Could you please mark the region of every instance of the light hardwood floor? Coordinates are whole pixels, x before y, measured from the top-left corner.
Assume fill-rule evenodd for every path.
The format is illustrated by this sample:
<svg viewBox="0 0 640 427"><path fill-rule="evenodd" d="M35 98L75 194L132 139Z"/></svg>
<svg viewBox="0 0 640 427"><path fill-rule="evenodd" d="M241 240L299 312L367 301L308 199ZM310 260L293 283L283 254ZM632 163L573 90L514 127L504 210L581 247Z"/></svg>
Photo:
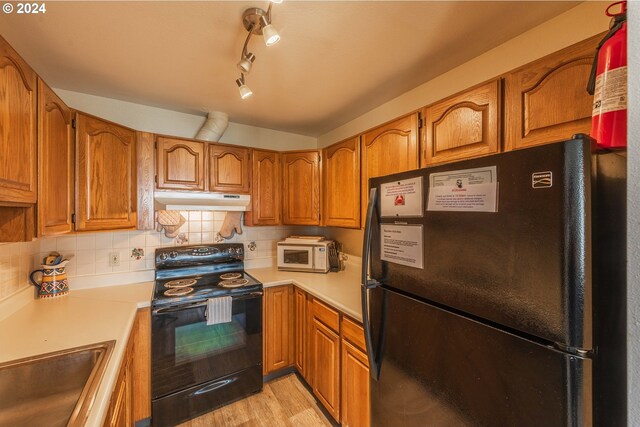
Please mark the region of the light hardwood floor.
<svg viewBox="0 0 640 427"><path fill-rule="evenodd" d="M314 398L302 384L295 374L291 374L266 383L262 392L226 406L180 425L179 427L306 427L331 427L332 423L328 421L319 408Z"/></svg>

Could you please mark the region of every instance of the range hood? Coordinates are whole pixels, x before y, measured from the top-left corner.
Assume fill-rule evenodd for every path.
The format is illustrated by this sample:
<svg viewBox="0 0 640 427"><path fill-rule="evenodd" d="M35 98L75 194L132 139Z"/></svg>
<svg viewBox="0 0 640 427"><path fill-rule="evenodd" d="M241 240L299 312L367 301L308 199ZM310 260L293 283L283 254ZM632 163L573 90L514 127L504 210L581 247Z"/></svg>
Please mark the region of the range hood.
<svg viewBox="0 0 640 427"><path fill-rule="evenodd" d="M181 192L177 191L156 191L154 195L156 210L174 210L221 211L246 211L250 209L251 200L249 195L214 193Z"/></svg>

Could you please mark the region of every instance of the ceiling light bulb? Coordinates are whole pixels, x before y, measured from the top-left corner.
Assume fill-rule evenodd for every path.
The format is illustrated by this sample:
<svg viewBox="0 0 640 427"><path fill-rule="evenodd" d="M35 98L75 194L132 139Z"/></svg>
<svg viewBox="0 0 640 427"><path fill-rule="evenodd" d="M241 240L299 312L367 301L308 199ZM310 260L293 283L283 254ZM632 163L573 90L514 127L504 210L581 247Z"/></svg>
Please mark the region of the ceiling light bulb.
<svg viewBox="0 0 640 427"><path fill-rule="evenodd" d="M280 4L284 1L282 0L271 0L271 2L276 4Z"/></svg>
<svg viewBox="0 0 640 427"><path fill-rule="evenodd" d="M262 16L262 32L266 46L271 46L277 43L281 39L277 31L270 22L269 22Z"/></svg>
<svg viewBox="0 0 640 427"><path fill-rule="evenodd" d="M237 66L240 71L244 73L249 73L251 69L252 64L255 60L255 55L251 53L247 53L246 55L243 55L242 59L238 62Z"/></svg>
<svg viewBox="0 0 640 427"><path fill-rule="evenodd" d="M239 92L242 99L245 99L251 96L252 92L250 88L245 84L244 80L244 76L241 76L241 78L237 79L236 82L239 88Z"/></svg>

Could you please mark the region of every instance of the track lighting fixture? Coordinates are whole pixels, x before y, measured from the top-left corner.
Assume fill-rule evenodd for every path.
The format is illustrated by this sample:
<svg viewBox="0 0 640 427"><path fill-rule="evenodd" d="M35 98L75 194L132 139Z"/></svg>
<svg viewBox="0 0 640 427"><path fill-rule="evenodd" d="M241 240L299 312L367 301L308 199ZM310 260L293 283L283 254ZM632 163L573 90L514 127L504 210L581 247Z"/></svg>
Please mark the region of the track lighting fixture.
<svg viewBox="0 0 640 427"><path fill-rule="evenodd" d="M253 93L249 87L245 84L244 75L242 72L240 78L236 80L236 82L238 86L240 95L242 99L245 99L251 96Z"/></svg>
<svg viewBox="0 0 640 427"><path fill-rule="evenodd" d="M271 46L277 43L281 39L276 29L269 23L268 23L262 27L262 32L263 36L266 46ZM263 20L264 22L264 17Z"/></svg>
<svg viewBox="0 0 640 427"><path fill-rule="evenodd" d="M242 17L244 27L248 32L242 51L240 60L237 64L237 68L241 71L241 78L236 80L242 99L249 97L252 93L250 89L246 86L244 78L244 73L249 73L257 56L247 50L252 34L263 35L266 46L271 46L277 43L281 38L271 22L271 11L272 3L282 3L283 0L271 0L267 12L260 8L250 8L245 10Z"/></svg>

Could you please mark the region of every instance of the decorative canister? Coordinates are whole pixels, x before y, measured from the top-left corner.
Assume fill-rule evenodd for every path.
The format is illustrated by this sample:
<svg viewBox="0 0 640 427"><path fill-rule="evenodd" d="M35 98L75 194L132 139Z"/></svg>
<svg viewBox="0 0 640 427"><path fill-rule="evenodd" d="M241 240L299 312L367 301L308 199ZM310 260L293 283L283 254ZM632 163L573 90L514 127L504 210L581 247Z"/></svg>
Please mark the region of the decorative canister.
<svg viewBox="0 0 640 427"><path fill-rule="evenodd" d="M31 283L38 288L38 296L41 298L50 298L65 295L69 292L68 282L65 267L68 262L65 260L56 265L41 265L41 269L31 272L30 277ZM43 275L40 283L35 281L34 276L39 273Z"/></svg>

